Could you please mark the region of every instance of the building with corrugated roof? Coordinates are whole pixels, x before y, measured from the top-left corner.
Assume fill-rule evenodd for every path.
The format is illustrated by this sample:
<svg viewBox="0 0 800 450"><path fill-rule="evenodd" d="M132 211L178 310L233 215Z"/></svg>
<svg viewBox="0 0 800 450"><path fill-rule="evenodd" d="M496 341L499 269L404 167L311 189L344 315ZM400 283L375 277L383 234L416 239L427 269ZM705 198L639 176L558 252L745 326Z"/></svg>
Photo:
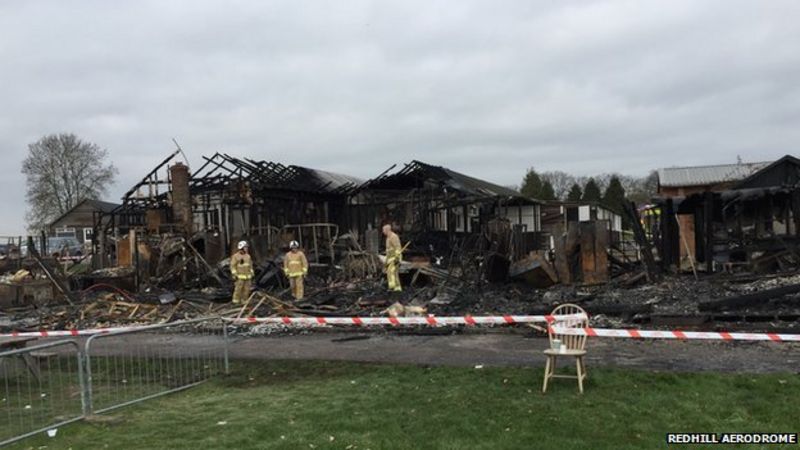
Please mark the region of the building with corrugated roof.
<svg viewBox="0 0 800 450"><path fill-rule="evenodd" d="M744 163L698 166L658 168L659 194L665 197L685 196L698 192L726 190L738 182L748 177L771 164L771 162L754 162L750 163Z"/></svg>
<svg viewBox="0 0 800 450"><path fill-rule="evenodd" d="M659 173L661 198L657 201L662 210L660 218L660 254L665 265L687 268L691 265L701 266L710 271L716 270L714 266L743 264L756 271L772 264L780 265L786 253L796 256L792 249L800 240L800 160L793 156L787 155L773 162L661 169Z"/></svg>
<svg viewBox="0 0 800 450"><path fill-rule="evenodd" d="M720 192L730 189L738 182L768 166L772 162L755 162L747 163L739 162L734 164L726 164L662 168L657 170L659 183L658 188L659 195L665 198L684 197L703 192ZM680 246L680 259L686 264L695 257L695 224L694 217L690 215L678 215L678 225L681 233L686 239L685 244Z"/></svg>

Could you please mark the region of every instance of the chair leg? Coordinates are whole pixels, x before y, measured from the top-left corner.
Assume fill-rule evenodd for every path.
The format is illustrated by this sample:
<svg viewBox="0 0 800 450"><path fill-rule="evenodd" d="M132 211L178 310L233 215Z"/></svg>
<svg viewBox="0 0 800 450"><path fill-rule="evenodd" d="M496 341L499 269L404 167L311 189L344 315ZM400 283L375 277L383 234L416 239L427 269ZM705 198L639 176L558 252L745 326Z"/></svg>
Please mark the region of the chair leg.
<svg viewBox="0 0 800 450"><path fill-rule="evenodd" d="M583 357L580 357L580 361L583 375L584 379L587 379L588 377L588 372L585 365L585 361L584 361Z"/></svg>
<svg viewBox="0 0 800 450"><path fill-rule="evenodd" d="M544 378L542 392L546 393L547 386L550 375L551 357L548 355L545 369L544 374Z"/></svg>
<svg viewBox="0 0 800 450"><path fill-rule="evenodd" d="M577 375L579 390L580 393L583 394L583 383L582 362L582 358L580 357L576 357L576 365Z"/></svg>

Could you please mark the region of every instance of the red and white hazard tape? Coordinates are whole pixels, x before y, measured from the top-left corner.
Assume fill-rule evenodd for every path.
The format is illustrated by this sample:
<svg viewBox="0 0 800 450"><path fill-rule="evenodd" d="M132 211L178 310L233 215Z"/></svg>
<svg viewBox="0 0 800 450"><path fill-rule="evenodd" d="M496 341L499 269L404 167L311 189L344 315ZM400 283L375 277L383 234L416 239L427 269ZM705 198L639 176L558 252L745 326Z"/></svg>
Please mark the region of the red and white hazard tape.
<svg viewBox="0 0 800 450"><path fill-rule="evenodd" d="M459 325L508 325L532 323L547 323L551 324L565 321L586 319L586 315L580 314L570 315L514 315L492 316L465 316L443 317L430 316L414 317L267 317L261 318L253 317L224 319L236 324L276 324L310 326L342 325L349 326L372 326L389 325L393 326L410 325L436 326Z"/></svg>
<svg viewBox="0 0 800 450"><path fill-rule="evenodd" d="M81 330L74 329L68 330L57 330L52 331L44 330L32 332L19 332L15 331L8 333L0 333L0 337L39 337L43 338L54 337L63 337L86 336L97 334L103 334L133 329L141 327L115 327L113 328L105 328Z"/></svg>
<svg viewBox="0 0 800 450"><path fill-rule="evenodd" d="M549 315L529 316L509 315L499 316L427 317L313 317L224 318L223 320L236 324L255 324L259 323L307 326L345 325L354 326L389 325L397 326L406 325L440 326L451 325L508 325L530 323L546 323L553 324L568 320L585 319L583 314L553 316ZM0 337L64 337L85 336L123 331L147 327L120 327L80 330L74 329L70 330L50 331L44 330L32 332L22 332L0 333Z"/></svg>
<svg viewBox="0 0 800 450"><path fill-rule="evenodd" d="M723 332L714 332L670 331L623 329L576 328L553 326L552 331L557 334L570 335L581 335L596 337L635 338L693 340L717 340L732 341L736 340L751 341L794 342L800 342L800 334L753 333Z"/></svg>
<svg viewBox="0 0 800 450"><path fill-rule="evenodd" d="M800 342L800 334L717 332L669 331L624 329L576 328L562 325L577 320L582 320L587 317L579 313L570 315L506 315L502 316L408 317L272 317L223 318L229 322L235 324L277 324L303 326L328 326L333 325L356 326L377 326L386 325L397 326L410 325L433 326L462 325L470 326L479 325L508 325L532 323L548 323L553 333L568 335L584 335L592 337L638 338L690 340L698 340ZM0 337L64 337L87 336L148 327L121 327L78 330L46 331L0 333Z"/></svg>

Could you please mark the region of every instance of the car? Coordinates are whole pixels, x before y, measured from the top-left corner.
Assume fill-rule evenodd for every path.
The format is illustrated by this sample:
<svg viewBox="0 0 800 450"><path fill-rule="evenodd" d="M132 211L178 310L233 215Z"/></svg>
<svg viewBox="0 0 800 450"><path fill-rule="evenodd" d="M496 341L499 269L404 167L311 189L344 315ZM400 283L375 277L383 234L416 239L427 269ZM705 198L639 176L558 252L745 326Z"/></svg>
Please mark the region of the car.
<svg viewBox="0 0 800 450"><path fill-rule="evenodd" d="M82 256L84 251L83 245L76 239L72 237L49 237L47 240L48 252L50 255L58 253L60 257L75 257Z"/></svg>

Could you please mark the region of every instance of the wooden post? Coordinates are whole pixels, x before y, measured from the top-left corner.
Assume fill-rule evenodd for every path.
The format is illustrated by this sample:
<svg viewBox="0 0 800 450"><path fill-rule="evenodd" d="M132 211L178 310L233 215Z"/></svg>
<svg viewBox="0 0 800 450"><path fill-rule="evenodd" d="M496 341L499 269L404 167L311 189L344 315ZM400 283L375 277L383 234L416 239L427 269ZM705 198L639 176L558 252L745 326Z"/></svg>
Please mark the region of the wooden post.
<svg viewBox="0 0 800 450"><path fill-rule="evenodd" d="M714 239L714 229L713 225L714 221L714 194L709 191L705 193L704 209L705 229L705 236L706 240L705 245L706 249L705 253L706 263L706 270L709 274L714 272L714 263L713 265L714 255L713 247Z"/></svg>
<svg viewBox="0 0 800 450"><path fill-rule="evenodd" d="M694 229L695 231L694 236L695 258L696 263L705 262L705 222L704 207L701 205L695 207L694 216Z"/></svg>
<svg viewBox="0 0 800 450"><path fill-rule="evenodd" d="M137 238L135 230L131 230L131 236L130 240L131 242L133 259L134 275L134 285L137 292L139 291L140 285L140 258L138 245Z"/></svg>
<svg viewBox="0 0 800 450"><path fill-rule="evenodd" d="M666 219L671 215L671 202L668 198L661 207L661 212L658 219L660 223L659 229L661 235L659 245L660 243L659 253L661 261L661 266L663 270L668 270L670 263L669 230L669 226L670 222Z"/></svg>
<svg viewBox="0 0 800 450"><path fill-rule="evenodd" d="M775 221L774 213L775 209L774 204L774 199L773 195L768 195L768 205L766 205L766 209L764 217L765 223L765 228L770 235L774 235L774 219Z"/></svg>
<svg viewBox="0 0 800 450"><path fill-rule="evenodd" d="M118 246L119 240L119 229L116 215L112 215L112 227L111 229L113 233L114 238L113 240L115 248L114 249L114 259L108 263L111 266L115 266L119 265L119 250Z"/></svg>
<svg viewBox="0 0 800 450"><path fill-rule="evenodd" d="M41 256L42 254L45 258L46 257L52 254L51 248L50 250L48 244L48 243L45 232L46 231L42 230L40 232L40 248L42 249ZM61 249L56 249L59 250Z"/></svg>
<svg viewBox="0 0 800 450"><path fill-rule="evenodd" d="M594 257L595 259L595 278L597 283L605 283L609 281L610 275L608 259L609 222L604 220L594 221L595 227Z"/></svg>
<svg viewBox="0 0 800 450"><path fill-rule="evenodd" d="M578 252L578 248L580 231L578 222L570 222L568 225L564 251L567 262L567 267L570 280L574 282L580 274L580 255Z"/></svg>
<svg viewBox="0 0 800 450"><path fill-rule="evenodd" d="M572 283L571 273L569 268L567 251L566 248L566 234L565 227L562 223L555 226L553 238L554 246L555 268L558 276L559 282L565 285L568 285Z"/></svg>
<svg viewBox="0 0 800 450"><path fill-rule="evenodd" d="M326 227L328 246L331 258L330 265L332 269L335 264L334 241L331 231L331 227L330 226L326 226Z"/></svg>
<svg viewBox="0 0 800 450"><path fill-rule="evenodd" d="M783 213L782 220L786 227L784 235L791 236L792 232L792 228L790 218L790 202L784 202L781 209Z"/></svg>
<svg viewBox="0 0 800 450"><path fill-rule="evenodd" d="M316 263L319 263L319 250L317 238L317 225L315 224L311 227L315 256Z"/></svg>
<svg viewBox="0 0 800 450"><path fill-rule="evenodd" d="M624 213L627 215L633 230L636 241L640 248L642 262L649 281L654 281L658 278L657 268L653 254L651 244L642 225L640 217L633 202L629 202L624 204ZM659 250L663 252L663 246Z"/></svg>
<svg viewBox="0 0 800 450"><path fill-rule="evenodd" d="M686 233L683 232L678 215L676 214L675 216L677 224L678 224L680 237L686 251L687 257L689 260L694 276L695 280L699 279L698 278L695 261L694 255L693 255L689 246L688 241L685 236Z"/></svg>
<svg viewBox="0 0 800 450"><path fill-rule="evenodd" d="M107 253L105 234L105 227L101 225L98 229L98 236L94 237L93 235L93 239L97 239L99 245L96 247L98 254L94 255L93 259L95 262L93 265L93 269L102 269L106 267L107 263Z"/></svg>
<svg viewBox="0 0 800 450"><path fill-rule="evenodd" d="M794 230L795 236L800 238L800 189L795 189L791 195L791 212L794 223Z"/></svg>
<svg viewBox="0 0 800 450"><path fill-rule="evenodd" d="M584 284L596 284L596 263L594 255L595 253L595 222L581 222L579 227L580 233L580 251L582 280Z"/></svg>
<svg viewBox="0 0 800 450"><path fill-rule="evenodd" d="M662 229L662 245L663 249L662 256L662 260L665 267L675 267L679 264L680 256L680 238L676 220L675 219L675 212L672 198L666 200L665 205L665 210L661 213Z"/></svg>

